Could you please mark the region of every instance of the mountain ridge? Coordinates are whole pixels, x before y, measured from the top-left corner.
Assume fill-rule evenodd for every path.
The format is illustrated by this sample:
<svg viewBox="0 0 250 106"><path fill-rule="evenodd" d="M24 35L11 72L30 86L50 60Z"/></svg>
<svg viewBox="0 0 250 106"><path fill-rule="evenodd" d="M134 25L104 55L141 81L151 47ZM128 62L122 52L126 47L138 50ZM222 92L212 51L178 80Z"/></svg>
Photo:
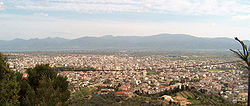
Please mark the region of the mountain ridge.
<svg viewBox="0 0 250 106"><path fill-rule="evenodd" d="M213 38L197 37L191 35L183 34L157 34L159 35L145 36L120 36L106 35L99 37L82 37L74 39L68 39L57 37L53 38L49 37L41 39L37 38L25 40L23 39L17 38L13 40L5 41L7 40L0 40L0 49L3 50L64 50L62 49L69 50L77 50L100 49L132 49L167 50L191 50L203 49L205 50L210 49L219 50L225 50L239 48L240 46L237 41L233 39L224 37ZM250 40L243 40L248 45L250 44Z"/></svg>

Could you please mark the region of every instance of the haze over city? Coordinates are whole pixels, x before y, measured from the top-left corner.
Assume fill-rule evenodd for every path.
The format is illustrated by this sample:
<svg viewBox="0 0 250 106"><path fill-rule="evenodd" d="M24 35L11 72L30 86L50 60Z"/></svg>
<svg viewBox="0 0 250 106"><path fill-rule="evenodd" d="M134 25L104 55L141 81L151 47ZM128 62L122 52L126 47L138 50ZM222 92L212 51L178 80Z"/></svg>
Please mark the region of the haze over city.
<svg viewBox="0 0 250 106"><path fill-rule="evenodd" d="M237 36L243 40L249 40L250 30L250 2L246 0L171 0L111 0L33 0L0 0L0 40L11 40L16 38L29 39L35 38L58 37L73 39L81 37L90 36L96 37L105 35L124 36L149 36L163 33L178 34L188 34L199 37L225 37L232 38Z"/></svg>

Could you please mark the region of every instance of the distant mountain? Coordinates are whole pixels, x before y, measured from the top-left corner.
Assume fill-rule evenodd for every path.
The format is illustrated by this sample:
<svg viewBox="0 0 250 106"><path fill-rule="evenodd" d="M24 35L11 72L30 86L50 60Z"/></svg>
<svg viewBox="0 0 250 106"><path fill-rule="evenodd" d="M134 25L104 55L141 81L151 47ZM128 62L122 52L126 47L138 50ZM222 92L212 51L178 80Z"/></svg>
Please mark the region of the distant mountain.
<svg viewBox="0 0 250 106"><path fill-rule="evenodd" d="M62 48L59 46L63 46L63 44L64 44L68 41L70 40L62 38L55 37L57 38L52 38L38 39L38 38L26 40L22 39L16 39L9 41L5 41L1 43L0 44L0 49L5 50L14 50L12 51L21 50L49 50Z"/></svg>
<svg viewBox="0 0 250 106"><path fill-rule="evenodd" d="M12 51L17 51L22 50L33 51L40 50L38 51L53 50L72 50L107 49L144 49L149 50L147 49L154 50L227 50L231 48L235 49L240 47L239 43L233 39L227 38L209 38L197 37L189 35L181 34L158 34L160 35L146 36L116 36L108 35L100 37L83 37L71 40L57 37L56 38L34 39L25 40L23 39L16 39L8 41L0 40L0 50L5 51L5 50ZM243 42L250 46L250 41L248 40Z"/></svg>

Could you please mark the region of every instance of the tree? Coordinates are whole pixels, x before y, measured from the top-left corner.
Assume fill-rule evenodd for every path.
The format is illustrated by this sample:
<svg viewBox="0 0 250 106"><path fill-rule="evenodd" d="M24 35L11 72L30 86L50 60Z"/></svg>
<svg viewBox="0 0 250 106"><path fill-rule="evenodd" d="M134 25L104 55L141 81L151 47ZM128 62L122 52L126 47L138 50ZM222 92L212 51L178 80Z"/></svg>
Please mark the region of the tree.
<svg viewBox="0 0 250 106"><path fill-rule="evenodd" d="M7 65L7 61L6 57L4 57L0 52L0 105L10 106L13 105L19 105L19 100L18 102L19 97L18 93L20 89L19 82L18 84L16 73L10 70L8 64Z"/></svg>
<svg viewBox="0 0 250 106"><path fill-rule="evenodd" d="M17 79L20 86L20 90L18 94L20 96L19 101L21 106L30 106L35 104L31 104L37 99L33 97L35 97L35 93L34 91L29 84L28 85L27 79L23 78L23 74L19 73L17 73Z"/></svg>
<svg viewBox="0 0 250 106"><path fill-rule="evenodd" d="M56 71L51 68L48 64L44 65L37 65L36 67L27 70L28 76L28 77L27 81L28 85L22 85L28 87L26 93L24 94L25 96L24 101L22 101L23 105L50 105L48 106L57 105L66 105L66 101L68 100L70 95L70 91L68 89L68 83L67 78L57 75Z"/></svg>
<svg viewBox="0 0 250 106"><path fill-rule="evenodd" d="M57 74L57 72L51 68L48 64L44 65L38 65L35 67L27 70L28 76L27 80L21 76L24 76L20 73L12 71L9 69L9 65L7 63L7 59L0 52L0 106L5 105L3 106L23 105L27 106L38 105L54 106L55 105L67 105L65 101L68 101L70 95L70 91L68 89L69 85L68 84L67 78L64 77Z"/></svg>
<svg viewBox="0 0 250 106"><path fill-rule="evenodd" d="M250 57L249 56L250 52L247 47L248 46L244 44L244 42L240 40L236 37L235 36L235 40L236 40L240 43L242 47L242 51L239 50L237 51L230 49L230 50L236 54L239 58L247 64L246 68L248 69L248 103L247 101L248 105L247 103L248 106L250 105L249 101L250 97L250 63L249 59Z"/></svg>

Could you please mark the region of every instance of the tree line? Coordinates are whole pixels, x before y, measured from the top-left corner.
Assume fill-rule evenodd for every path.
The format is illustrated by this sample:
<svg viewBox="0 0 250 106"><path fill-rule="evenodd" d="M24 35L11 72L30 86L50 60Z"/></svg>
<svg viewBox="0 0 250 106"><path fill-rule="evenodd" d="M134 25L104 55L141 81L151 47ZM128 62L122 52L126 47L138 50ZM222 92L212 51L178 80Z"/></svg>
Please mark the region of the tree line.
<svg viewBox="0 0 250 106"><path fill-rule="evenodd" d="M33 68L27 69L26 73L29 75L25 78L24 79L23 74L10 70L7 62L7 58L0 53L0 105L6 106L21 105L28 106L41 105L52 106L59 105L64 106L62 105L67 105L67 100L68 100L70 96L69 85L66 77L61 76L57 74L58 73L47 64L37 65Z"/></svg>

